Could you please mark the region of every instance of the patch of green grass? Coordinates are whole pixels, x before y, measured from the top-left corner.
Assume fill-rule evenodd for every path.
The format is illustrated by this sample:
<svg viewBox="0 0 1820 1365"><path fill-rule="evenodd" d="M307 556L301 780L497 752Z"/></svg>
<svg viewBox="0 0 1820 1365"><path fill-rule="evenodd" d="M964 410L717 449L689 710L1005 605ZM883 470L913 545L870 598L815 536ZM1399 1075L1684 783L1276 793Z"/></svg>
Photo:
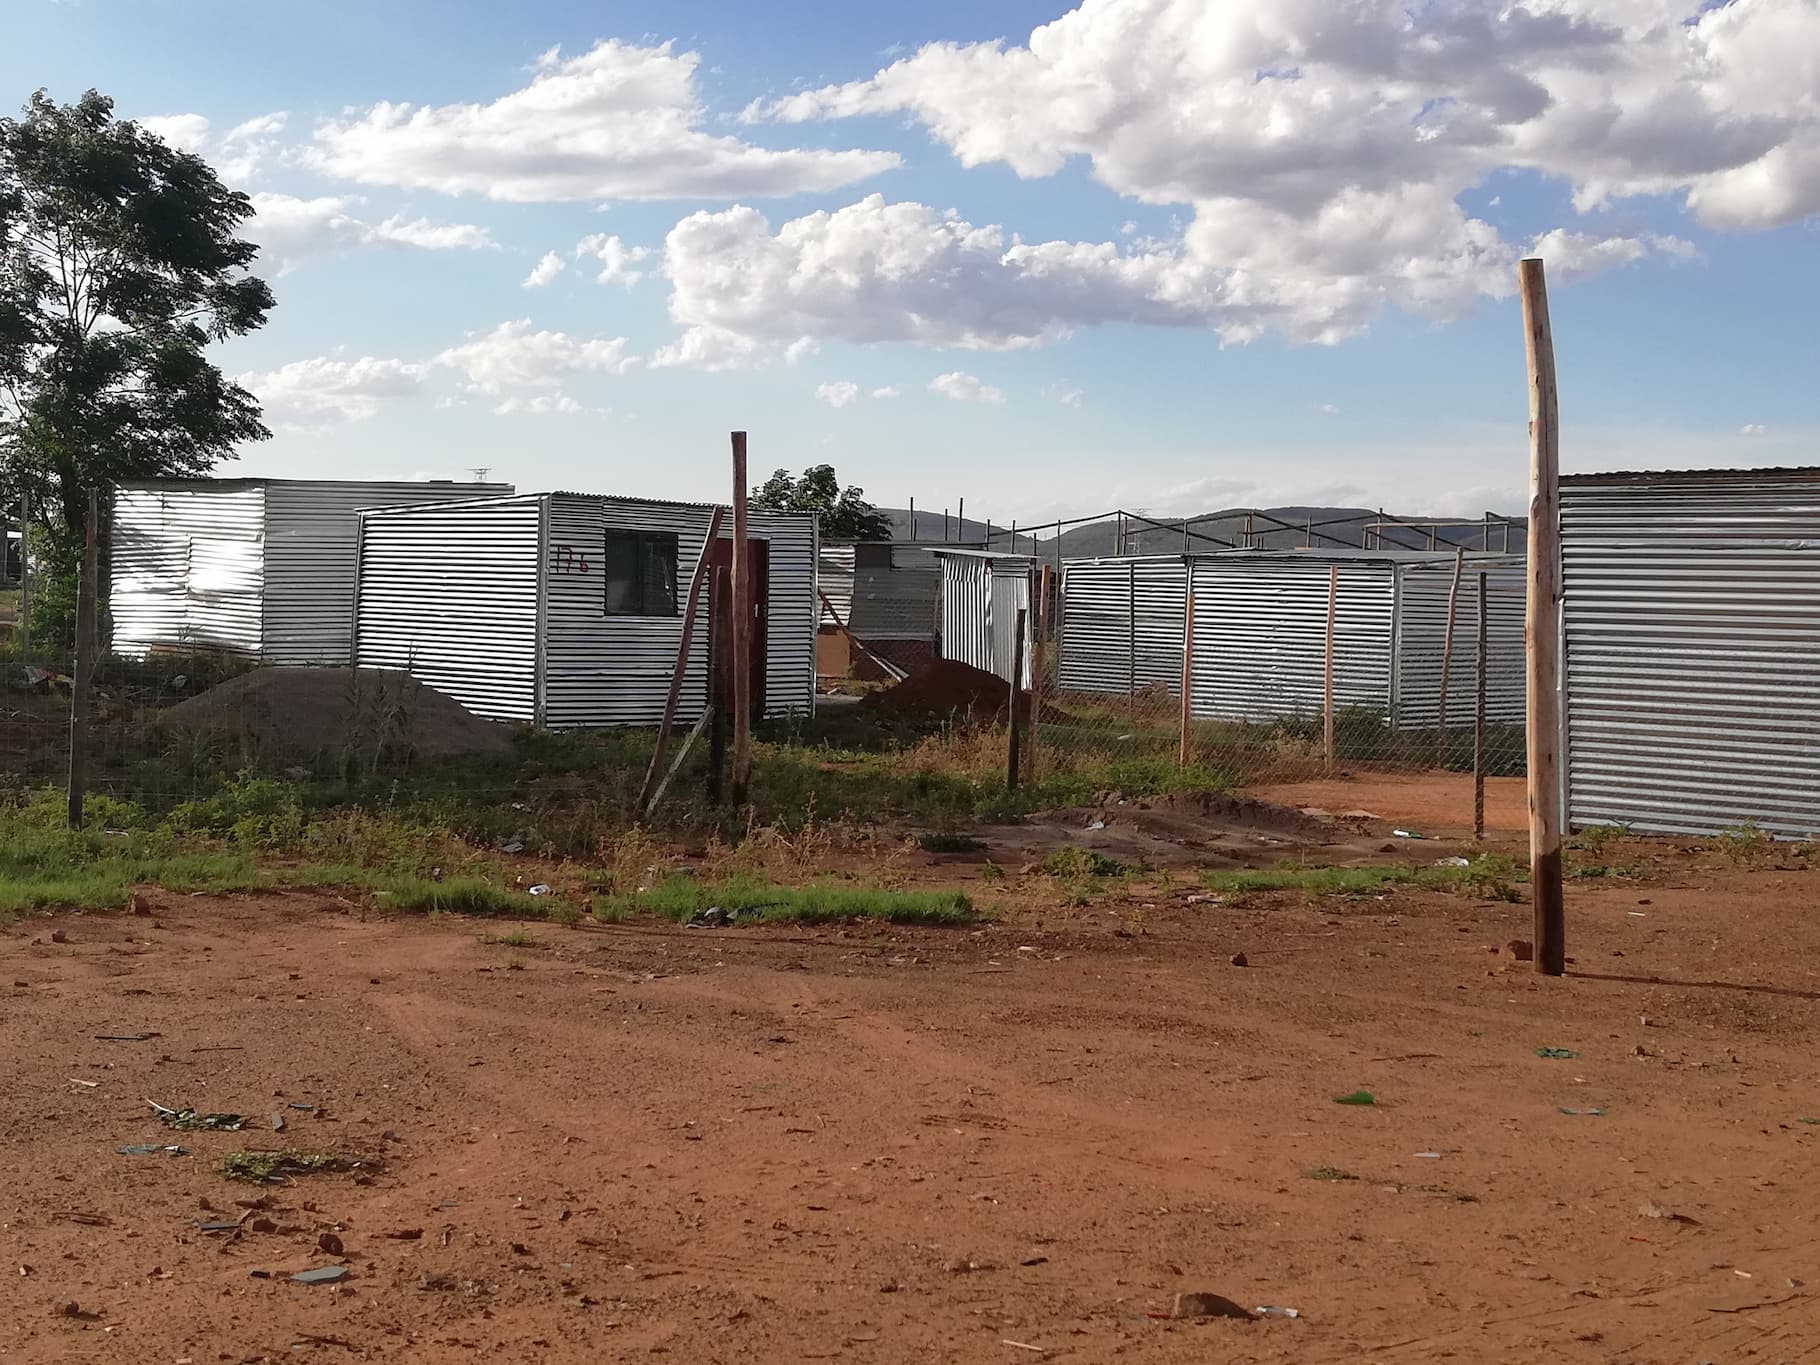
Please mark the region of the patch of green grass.
<svg viewBox="0 0 1820 1365"><path fill-rule="evenodd" d="M1124 863L1096 851L1075 846L1070 846L1053 852L1039 864L1039 870L1044 874L1068 880L1080 880L1089 878L1122 875L1132 870Z"/></svg>
<svg viewBox="0 0 1820 1365"><path fill-rule="evenodd" d="M440 881L418 878L398 878L379 891L380 905L406 911L457 913L480 915L519 915L537 912L536 903L523 894L474 877L455 877Z"/></svg>
<svg viewBox="0 0 1820 1365"><path fill-rule="evenodd" d="M1760 862L1767 856L1772 842L1770 836L1751 822L1747 821L1721 831L1715 838L1716 847L1733 865L1746 865Z"/></svg>
<svg viewBox="0 0 1820 1365"><path fill-rule="evenodd" d="M1202 873L1202 881L1210 888L1233 896L1272 891L1299 891L1311 897L1355 897L1381 894L1396 887L1412 887L1494 899L1517 900L1516 883L1526 879L1526 870L1510 856L1486 854L1472 860L1465 866L1415 866L1411 865L1292 867Z"/></svg>
<svg viewBox="0 0 1820 1365"><path fill-rule="evenodd" d="M281 1151L235 1151L222 1156L217 1163L217 1171L226 1178L257 1183L273 1183L294 1176L348 1171L359 1163L340 1153L313 1153L285 1150Z"/></svg>
<svg viewBox="0 0 1820 1365"><path fill-rule="evenodd" d="M536 947L535 940L524 928L517 928L505 934L490 938L488 942L501 946L516 948Z"/></svg>
<svg viewBox="0 0 1820 1365"><path fill-rule="evenodd" d="M1319 1181L1345 1182L1359 1180L1357 1176L1340 1168L1328 1166L1315 1167L1306 1173L1308 1178Z"/></svg>
<svg viewBox="0 0 1820 1365"><path fill-rule="evenodd" d="M977 915L968 897L958 890L898 891L883 888L822 883L793 887L779 886L760 879L739 877L711 883L687 876L671 876L645 892L596 897L591 911L598 921L613 923L635 914L686 922L713 907L738 914L739 922L814 923L862 919L911 924L959 924L975 922Z"/></svg>

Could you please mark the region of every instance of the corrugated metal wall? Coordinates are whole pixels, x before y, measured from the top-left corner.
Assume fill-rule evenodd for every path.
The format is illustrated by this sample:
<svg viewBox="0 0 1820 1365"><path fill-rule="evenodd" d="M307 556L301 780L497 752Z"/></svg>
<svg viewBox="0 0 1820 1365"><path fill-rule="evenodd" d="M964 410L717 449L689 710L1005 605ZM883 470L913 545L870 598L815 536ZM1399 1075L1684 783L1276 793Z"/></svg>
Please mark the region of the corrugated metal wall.
<svg viewBox="0 0 1820 1365"><path fill-rule="evenodd" d="M1770 833L1807 838L1820 831L1820 470L1565 478L1562 489L1564 681L1568 820L1574 825L1623 824L1644 832L1709 834L1750 821Z"/></svg>
<svg viewBox="0 0 1820 1365"><path fill-rule="evenodd" d="M1195 600L1193 713L1195 717L1250 722L1322 715L1324 703L1325 649L1330 563L1338 563L1335 641L1335 704L1338 709L1360 707L1389 715L1392 708L1392 644L1395 634L1395 581L1393 565L1387 561L1319 559L1299 556L1269 557L1249 554L1195 558L1192 569Z"/></svg>
<svg viewBox="0 0 1820 1365"><path fill-rule="evenodd" d="M712 512L712 507L559 493L549 495L548 569L547 724L552 728L659 723L683 630L680 611ZM748 533L770 543L765 699L769 715L809 712L814 702L814 651L817 626L815 518L811 515L752 512ZM672 532L678 537L678 615L674 617L605 616L601 562L607 528ZM690 723L700 715L706 696L706 615L699 617L679 706L679 718Z"/></svg>
<svg viewBox="0 0 1820 1365"><path fill-rule="evenodd" d="M1030 687L1031 643L1034 624L1030 619L1030 561L1020 558L1001 559L957 554L937 554L941 564L942 657L963 662L1010 680L1015 660L1017 611L1025 610L1023 687Z"/></svg>
<svg viewBox="0 0 1820 1365"><path fill-rule="evenodd" d="M403 669L483 716L530 723L535 714L541 497L528 496L366 513L360 520L357 587L354 599L354 659L358 666Z"/></svg>
<svg viewBox="0 0 1820 1365"><path fill-rule="evenodd" d="M263 657L270 664L346 664L351 628L358 509L510 496L511 485L415 481L391 482L266 480Z"/></svg>
<svg viewBox="0 0 1820 1365"><path fill-rule="evenodd" d="M1459 586L1447 704L1449 726L1472 726L1475 717L1478 614L1478 576L1483 571L1487 580L1487 717L1490 724L1523 724L1525 717L1525 665L1524 632L1526 573L1521 559L1467 557ZM1398 565L1399 588L1396 725L1403 730L1432 729L1436 726L1453 566L1450 562Z"/></svg>
<svg viewBox="0 0 1820 1365"><path fill-rule="evenodd" d="M928 550L912 546L890 546L890 566L872 565L855 566L856 552L853 544L823 544L819 557L819 587L840 618L862 641L930 641L934 639L940 583L939 563ZM823 624L834 624L823 612Z"/></svg>
<svg viewBox="0 0 1820 1365"><path fill-rule="evenodd" d="M257 482L200 481L127 484L116 490L110 536L112 647L118 653L139 658L154 650L200 648L256 657L261 647L265 489Z"/></svg>
<svg viewBox="0 0 1820 1365"><path fill-rule="evenodd" d="M1179 697L1187 563L1181 556L1074 561L1063 565L1059 614L1058 684L1062 689L1126 695L1158 683Z"/></svg>

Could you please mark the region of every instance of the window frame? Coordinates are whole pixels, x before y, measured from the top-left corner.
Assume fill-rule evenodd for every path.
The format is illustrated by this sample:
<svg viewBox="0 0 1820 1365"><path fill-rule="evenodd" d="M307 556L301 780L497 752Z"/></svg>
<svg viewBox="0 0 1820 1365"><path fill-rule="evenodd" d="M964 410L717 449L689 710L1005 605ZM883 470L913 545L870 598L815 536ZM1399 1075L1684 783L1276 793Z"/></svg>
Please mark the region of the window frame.
<svg viewBox="0 0 1820 1365"><path fill-rule="evenodd" d="M679 614L679 536L674 532L627 528L606 527L603 534L602 572L602 615L609 618L675 619ZM615 581L613 548L616 542L629 546L632 552L632 570L628 585L632 605L616 609L611 605L610 594ZM670 571L667 585L667 600L654 611L652 599L653 585L647 571L655 554L667 558Z"/></svg>

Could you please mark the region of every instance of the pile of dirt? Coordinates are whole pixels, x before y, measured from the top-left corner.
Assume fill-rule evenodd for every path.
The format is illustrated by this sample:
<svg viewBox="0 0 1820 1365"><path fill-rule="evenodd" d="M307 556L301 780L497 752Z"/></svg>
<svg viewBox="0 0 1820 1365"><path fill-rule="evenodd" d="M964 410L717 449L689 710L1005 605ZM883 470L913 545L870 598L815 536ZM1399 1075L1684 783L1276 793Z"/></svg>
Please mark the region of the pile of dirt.
<svg viewBox="0 0 1820 1365"><path fill-rule="evenodd" d="M1009 686L1004 678L955 660L935 660L918 667L908 677L883 690L866 696L863 703L883 716L915 728L954 723L978 725L1004 723L1009 707ZM1028 720L1030 701L1029 692L1018 693L1018 721Z"/></svg>
<svg viewBox="0 0 1820 1365"><path fill-rule="evenodd" d="M1336 844L1353 836L1355 832L1339 821L1298 808L1231 792L1194 791L1135 797L1112 793L1097 802L1098 816L1110 823L1122 821L1144 828L1162 828L1182 824L1198 828L1244 833L1315 844Z"/></svg>
<svg viewBox="0 0 1820 1365"><path fill-rule="evenodd" d="M264 752L305 757L348 750L371 752L379 748L425 756L507 753L513 745L507 728L476 716L450 697L405 674L388 670L302 667L268 667L241 674L163 712L164 724L188 730L216 732L245 738Z"/></svg>

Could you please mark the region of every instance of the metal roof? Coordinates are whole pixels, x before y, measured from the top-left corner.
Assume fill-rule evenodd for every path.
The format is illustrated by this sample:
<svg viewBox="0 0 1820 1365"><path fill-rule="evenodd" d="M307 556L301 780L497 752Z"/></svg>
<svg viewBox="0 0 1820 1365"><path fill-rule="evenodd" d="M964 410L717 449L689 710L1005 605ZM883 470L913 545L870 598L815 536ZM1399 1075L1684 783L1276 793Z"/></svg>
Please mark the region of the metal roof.
<svg viewBox="0 0 1820 1365"><path fill-rule="evenodd" d="M1034 554L990 551L979 549L960 548L951 544L928 547L930 553L939 556L948 556L994 560L1033 562L1037 558Z"/></svg>
<svg viewBox="0 0 1820 1365"><path fill-rule="evenodd" d="M1633 483L1644 480L1661 483L1713 481L1727 481L1741 479L1774 479L1790 481L1820 481L1820 467L1803 466L1797 467L1718 468L1683 470L1619 471L1562 474L1559 481L1564 485L1594 485L1604 483Z"/></svg>
<svg viewBox="0 0 1820 1365"><path fill-rule="evenodd" d="M285 487L311 487L408 484L429 487L456 487L497 489L509 494L513 488L513 484L501 482L482 482L446 479L425 480L409 479L299 479L268 477L244 477L226 478L209 476L187 477L174 476L148 479L119 480L114 486L121 489L151 491L170 488L237 490L278 486Z"/></svg>
<svg viewBox="0 0 1820 1365"><path fill-rule="evenodd" d="M1404 564L1452 564L1459 547L1442 550L1385 550L1342 547L1317 547L1294 549L1238 549L1138 556L1106 556L1086 558L1064 558L1064 565L1137 564L1209 560L1228 562L1242 559L1278 562L1358 562ZM1477 564L1523 561L1523 554L1465 550L1466 561Z"/></svg>

